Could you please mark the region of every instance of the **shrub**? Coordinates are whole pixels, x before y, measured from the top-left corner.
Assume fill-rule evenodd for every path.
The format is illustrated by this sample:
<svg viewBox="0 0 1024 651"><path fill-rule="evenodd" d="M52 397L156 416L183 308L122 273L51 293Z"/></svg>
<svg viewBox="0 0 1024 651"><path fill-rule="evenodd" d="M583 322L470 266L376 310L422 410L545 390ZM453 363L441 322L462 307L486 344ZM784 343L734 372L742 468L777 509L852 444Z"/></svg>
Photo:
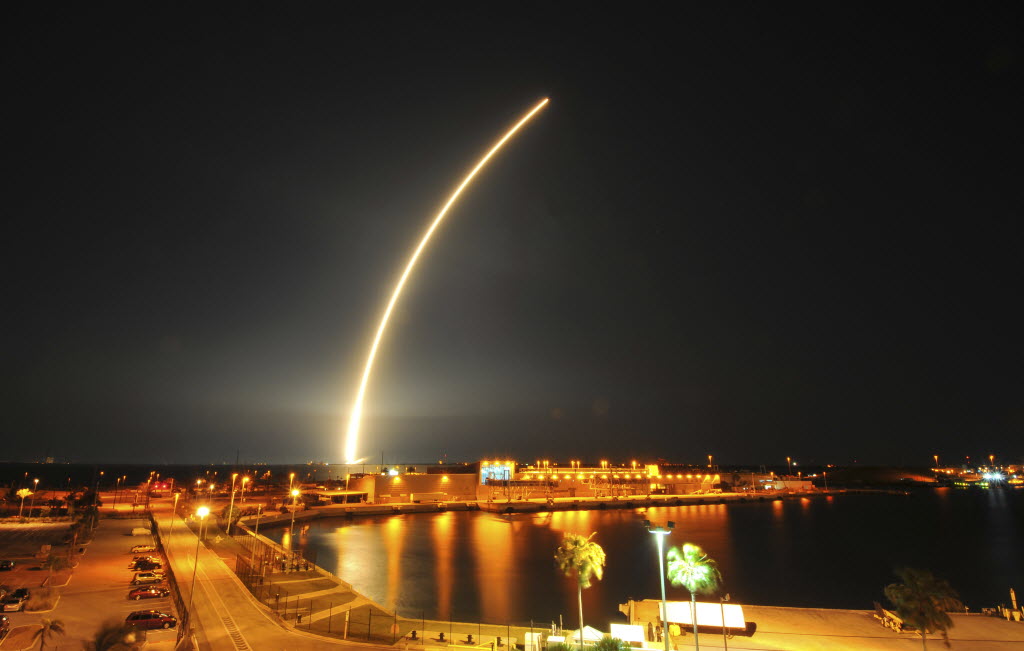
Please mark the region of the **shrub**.
<svg viewBox="0 0 1024 651"><path fill-rule="evenodd" d="M25 610L30 611L47 611L54 608L60 596L58 591L50 588L41 588L36 590L31 591L29 599L25 602Z"/></svg>

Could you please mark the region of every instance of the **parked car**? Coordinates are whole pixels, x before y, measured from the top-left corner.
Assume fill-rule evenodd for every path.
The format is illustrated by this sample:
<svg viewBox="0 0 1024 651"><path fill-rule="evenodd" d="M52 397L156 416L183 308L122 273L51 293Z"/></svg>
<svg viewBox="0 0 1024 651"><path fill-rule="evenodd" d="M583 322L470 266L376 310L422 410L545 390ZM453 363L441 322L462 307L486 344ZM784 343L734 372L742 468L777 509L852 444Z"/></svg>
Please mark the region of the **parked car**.
<svg viewBox="0 0 1024 651"><path fill-rule="evenodd" d="M162 569L162 564L163 563L145 560L140 561L135 561L128 566L128 569L133 570L149 571Z"/></svg>
<svg viewBox="0 0 1024 651"><path fill-rule="evenodd" d="M152 552L156 552L156 546L149 544L144 544L140 545L136 545L131 548L131 553L135 554L139 554Z"/></svg>
<svg viewBox="0 0 1024 651"><path fill-rule="evenodd" d="M145 561L158 562L162 562L162 560L159 556L151 555L137 555L133 557L132 562Z"/></svg>
<svg viewBox="0 0 1024 651"><path fill-rule="evenodd" d="M19 588L4 597L0 604L4 612L15 612L24 610L24 603L28 600L29 594L27 588Z"/></svg>
<svg viewBox="0 0 1024 651"><path fill-rule="evenodd" d="M169 596L169 591L167 588L160 586L151 586L149 587L132 589L128 594L128 599L133 600L137 600L153 598L161 598Z"/></svg>
<svg viewBox="0 0 1024 651"><path fill-rule="evenodd" d="M0 560L0 571L9 571L14 569L15 562L11 560Z"/></svg>
<svg viewBox="0 0 1024 651"><path fill-rule="evenodd" d="M162 572L150 571L144 571L140 572L136 572L131 583L134 585L161 583L165 577Z"/></svg>
<svg viewBox="0 0 1024 651"><path fill-rule="evenodd" d="M125 621L127 625L141 629L157 629L161 628L166 629L175 627L177 623L177 619L172 615L155 610L139 610L131 613L127 616Z"/></svg>

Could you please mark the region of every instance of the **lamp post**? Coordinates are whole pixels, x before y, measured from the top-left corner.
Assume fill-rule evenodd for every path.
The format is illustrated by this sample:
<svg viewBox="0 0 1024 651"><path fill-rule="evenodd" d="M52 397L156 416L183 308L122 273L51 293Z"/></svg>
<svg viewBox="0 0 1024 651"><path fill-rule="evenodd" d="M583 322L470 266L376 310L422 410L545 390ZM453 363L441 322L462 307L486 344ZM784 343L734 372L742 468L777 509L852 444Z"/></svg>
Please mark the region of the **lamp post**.
<svg viewBox="0 0 1024 651"><path fill-rule="evenodd" d="M174 496L174 505L172 510L172 514L169 532L168 536L169 540L173 534L174 520L176 512L177 503L180 496L177 492Z"/></svg>
<svg viewBox="0 0 1024 651"><path fill-rule="evenodd" d="M231 478L232 476L231 490L229 510L228 514L228 518L227 535L230 536L233 512L233 504L235 493L235 481L239 473L232 473Z"/></svg>
<svg viewBox="0 0 1024 651"><path fill-rule="evenodd" d="M197 509L196 514L200 519L199 531L197 534L197 540L193 575L188 609L190 619L192 615L192 605L194 597L194 593L198 563L198 559L199 547L202 535L203 524L210 511L207 506L202 506Z"/></svg>
<svg viewBox="0 0 1024 651"><path fill-rule="evenodd" d="M262 504L258 504L258 509L257 516L254 533L254 536L258 536L258 529L261 515L262 511Z"/></svg>
<svg viewBox="0 0 1024 651"><path fill-rule="evenodd" d="M248 476L243 476L241 481L240 502L242 504L244 504L244 493L246 484L249 480Z"/></svg>
<svg viewBox="0 0 1024 651"><path fill-rule="evenodd" d="M664 647L664 651L670 651L669 631L667 617L667 603L665 583L664 554L664 538L668 535L675 526L675 522L669 521L666 527L653 527L649 520L645 520L644 523L649 533L654 534L656 539L658 549L659 569L662 600L662 609L661 616L663 633Z"/></svg>
<svg viewBox="0 0 1024 651"><path fill-rule="evenodd" d="M713 455L708 454L708 468L711 469L713 468Z"/></svg>
<svg viewBox="0 0 1024 651"><path fill-rule="evenodd" d="M30 511L29 516L30 518L34 509L34 505L35 493L37 492L38 488L39 479L35 477L34 482L34 486L33 491L30 502Z"/></svg>
<svg viewBox="0 0 1024 651"><path fill-rule="evenodd" d="M936 454L937 455L933 455L934 462L935 462L936 469L938 469L939 459L938 455Z"/></svg>
<svg viewBox="0 0 1024 651"><path fill-rule="evenodd" d="M297 489L292 489L291 494L293 498L292 515L291 520L290 531L289 529L290 536L293 535L295 517L295 513L297 501L297 497L300 495L300 491Z"/></svg>
<svg viewBox="0 0 1024 651"><path fill-rule="evenodd" d="M730 601L730 596L731 595L727 594L722 597L720 603L721 607L723 638L724 651L728 651L728 647L727 640L728 635L725 622L724 607L724 603Z"/></svg>
<svg viewBox="0 0 1024 651"><path fill-rule="evenodd" d="M787 459L788 473L790 476L792 473L792 466L791 457L787 456L786 459Z"/></svg>

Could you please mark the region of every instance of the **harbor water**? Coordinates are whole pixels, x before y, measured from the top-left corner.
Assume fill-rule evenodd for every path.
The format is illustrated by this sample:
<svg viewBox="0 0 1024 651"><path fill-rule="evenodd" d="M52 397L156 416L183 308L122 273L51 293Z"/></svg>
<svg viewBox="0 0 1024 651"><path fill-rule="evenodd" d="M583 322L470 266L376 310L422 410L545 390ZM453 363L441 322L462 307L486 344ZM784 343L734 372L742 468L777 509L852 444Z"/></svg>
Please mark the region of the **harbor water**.
<svg viewBox="0 0 1024 651"><path fill-rule="evenodd" d="M727 592L734 603L802 607L870 609L873 601L884 601L883 588L896 580L892 570L904 566L928 569L949 581L972 611L1008 601L1009 588L1024 589L1024 491L929 489L900 494L844 494L747 503L691 505L628 510L559 511L506 516L478 511L319 519L296 523L293 541L286 526L260 528L268 537L303 550L305 556L353 585L357 591L404 616L516 624L557 622L562 615L567 626L576 622L576 586L556 569L553 556L564 532L591 534L608 554L604 577L584 593L585 617L600 625L621 619L616 606L628 599L656 598L660 592L656 543L642 523L647 518L655 524L676 523L666 545L699 544L717 562L724 579L721 593L701 598L714 601ZM685 590L668 585L669 599L689 599Z"/></svg>

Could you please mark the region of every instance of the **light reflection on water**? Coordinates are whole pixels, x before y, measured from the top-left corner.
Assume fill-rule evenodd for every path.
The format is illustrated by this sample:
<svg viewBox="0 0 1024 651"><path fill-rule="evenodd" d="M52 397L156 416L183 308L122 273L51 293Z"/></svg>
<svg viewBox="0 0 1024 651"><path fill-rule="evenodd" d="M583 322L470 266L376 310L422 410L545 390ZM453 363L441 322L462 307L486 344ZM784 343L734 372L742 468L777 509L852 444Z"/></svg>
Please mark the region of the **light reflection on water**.
<svg viewBox="0 0 1024 651"><path fill-rule="evenodd" d="M351 583L362 594L407 616L501 623L555 622L564 613L566 626L575 624L576 592L573 580L560 575L552 558L564 532L595 534L609 558L603 579L584 592L584 606L600 625L617 615L617 605L629 598L655 598L659 593L655 542L641 522L677 522L666 544L697 543L717 561L725 579L724 589L739 603L869 609L873 600L882 600L882 588L894 580L892 570L900 564L928 568L950 581L974 609L1006 600L1006 586L1024 585L1019 551L1024 545L1024 494L935 491L910 496L847 495L745 504L705 504L630 510L565 511L508 516L470 512L382 516L364 519L329 518L298 525L294 543L316 562ZM260 530L288 546L286 527ZM684 589L668 586L669 599L688 599Z"/></svg>

